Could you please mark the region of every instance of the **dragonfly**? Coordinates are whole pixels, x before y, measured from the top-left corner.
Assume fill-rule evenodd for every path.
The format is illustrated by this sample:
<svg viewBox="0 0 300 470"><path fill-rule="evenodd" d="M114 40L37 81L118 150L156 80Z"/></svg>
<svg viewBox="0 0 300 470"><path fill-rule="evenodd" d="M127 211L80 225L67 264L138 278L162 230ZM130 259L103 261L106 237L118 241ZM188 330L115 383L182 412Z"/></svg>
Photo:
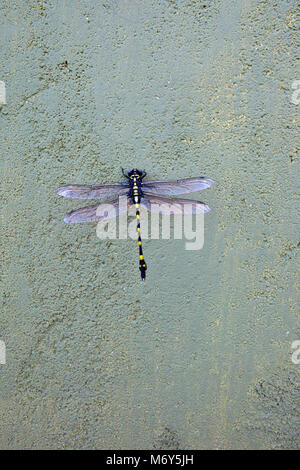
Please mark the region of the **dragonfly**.
<svg viewBox="0 0 300 470"><path fill-rule="evenodd" d="M82 185L76 184L59 187L56 191L57 194L64 197L82 199L97 199L112 198L104 202L110 204L115 210L111 212L111 218L120 215L122 211L126 210L134 204L136 213L139 253L139 268L142 280L145 280L146 276L147 265L144 258L142 246L140 218L140 206L144 207L147 211L172 214L189 214L206 213L210 211L208 205L201 201L182 198L169 197L198 191L210 187L214 182L212 179L203 177L194 177L175 180L167 180L143 181L147 174L145 171L135 168L126 172L122 167L122 173L127 181L114 183L90 185ZM67 213L63 220L66 223L100 222L104 218L110 218L109 214L105 216L100 215L101 203L77 209ZM119 196L127 196L127 204L121 206L119 203Z"/></svg>

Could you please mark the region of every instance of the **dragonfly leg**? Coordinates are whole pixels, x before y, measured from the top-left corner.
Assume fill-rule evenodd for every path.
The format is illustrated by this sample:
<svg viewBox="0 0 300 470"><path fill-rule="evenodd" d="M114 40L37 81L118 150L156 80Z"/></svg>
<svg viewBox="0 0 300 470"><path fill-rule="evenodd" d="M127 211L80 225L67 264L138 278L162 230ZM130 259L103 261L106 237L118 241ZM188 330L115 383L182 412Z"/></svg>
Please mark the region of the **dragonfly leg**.
<svg viewBox="0 0 300 470"><path fill-rule="evenodd" d="M127 174L126 174L124 169L122 168L121 168L123 176L129 180L130 179Z"/></svg>

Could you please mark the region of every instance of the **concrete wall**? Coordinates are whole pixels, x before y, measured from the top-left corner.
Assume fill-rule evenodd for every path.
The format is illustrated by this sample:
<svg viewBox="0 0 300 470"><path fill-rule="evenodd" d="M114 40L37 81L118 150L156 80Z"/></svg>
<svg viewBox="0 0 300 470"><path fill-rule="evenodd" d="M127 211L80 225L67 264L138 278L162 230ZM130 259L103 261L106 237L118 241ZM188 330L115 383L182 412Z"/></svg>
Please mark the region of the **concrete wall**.
<svg viewBox="0 0 300 470"><path fill-rule="evenodd" d="M291 362L292 342L300 338L297 298L296 229L297 90L292 88L296 75L296 1L163 0L43 1L1 1L1 77L6 86L6 104L1 108L3 305L0 311L0 338L6 345L6 364L0 364L0 447L12 449L27 448L116 449L299 448L297 421L296 388L300 366ZM102 183L121 180L120 166L146 168L150 179L167 179L201 175L215 179L216 185L200 194L213 210L205 218L205 244L201 251L185 251L185 240L146 240L143 245L149 272L145 284L140 281L135 240L98 240L95 225L65 225L62 220L65 213L83 204L55 196L56 187L69 183Z"/></svg>

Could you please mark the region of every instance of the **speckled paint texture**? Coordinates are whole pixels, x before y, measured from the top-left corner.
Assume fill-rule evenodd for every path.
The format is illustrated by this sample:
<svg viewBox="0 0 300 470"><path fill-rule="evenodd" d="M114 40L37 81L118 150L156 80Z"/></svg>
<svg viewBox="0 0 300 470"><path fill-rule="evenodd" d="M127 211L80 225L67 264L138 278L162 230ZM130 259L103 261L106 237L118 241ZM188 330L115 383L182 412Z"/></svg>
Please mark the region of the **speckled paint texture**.
<svg viewBox="0 0 300 470"><path fill-rule="evenodd" d="M6 365L0 364L0 448L7 449L236 449L299 448L299 365L292 363L292 342L300 338L297 256L297 122L300 106L292 102L293 81L300 78L296 73L296 1L165 0L43 1L2 0L0 8L1 60L0 80L6 82L7 102L1 109L2 306L0 312L0 338L6 345ZM149 273L144 284L139 277L136 242L132 240L99 241L94 224L67 225L62 222L65 213L83 204L55 196L55 188L66 183L102 183L121 180L120 166L145 168L152 180L204 175L217 181L213 187L196 195L213 209L205 218L205 243L201 251L185 251L185 240L146 240L143 245Z"/></svg>

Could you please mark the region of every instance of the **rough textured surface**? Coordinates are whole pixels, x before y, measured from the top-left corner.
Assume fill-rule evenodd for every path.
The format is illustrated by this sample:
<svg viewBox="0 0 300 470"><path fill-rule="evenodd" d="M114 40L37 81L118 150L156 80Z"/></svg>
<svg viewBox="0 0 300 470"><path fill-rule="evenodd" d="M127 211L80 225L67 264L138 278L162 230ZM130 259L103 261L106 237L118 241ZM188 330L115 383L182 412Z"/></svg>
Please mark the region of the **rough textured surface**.
<svg viewBox="0 0 300 470"><path fill-rule="evenodd" d="M291 342L300 337L297 326L296 209L296 117L300 107L291 102L292 82L296 77L296 1L163 0L47 1L2 0L0 9L2 66L0 79L6 82L7 104L1 109L3 306L0 311L0 337L7 345L7 365L0 365L0 448L27 448L149 448L191 449L196 448L299 448L299 405L296 401L300 366L291 362ZM143 246L149 267L147 282L139 282L136 241L99 241L92 225L67 226L61 221L66 212L83 204L54 196L54 189L61 184L119 181L121 167L130 168L135 165L147 170L151 179L206 175L218 182L200 196L214 209L205 219L205 245L201 251L184 251L184 241L146 241Z"/></svg>

